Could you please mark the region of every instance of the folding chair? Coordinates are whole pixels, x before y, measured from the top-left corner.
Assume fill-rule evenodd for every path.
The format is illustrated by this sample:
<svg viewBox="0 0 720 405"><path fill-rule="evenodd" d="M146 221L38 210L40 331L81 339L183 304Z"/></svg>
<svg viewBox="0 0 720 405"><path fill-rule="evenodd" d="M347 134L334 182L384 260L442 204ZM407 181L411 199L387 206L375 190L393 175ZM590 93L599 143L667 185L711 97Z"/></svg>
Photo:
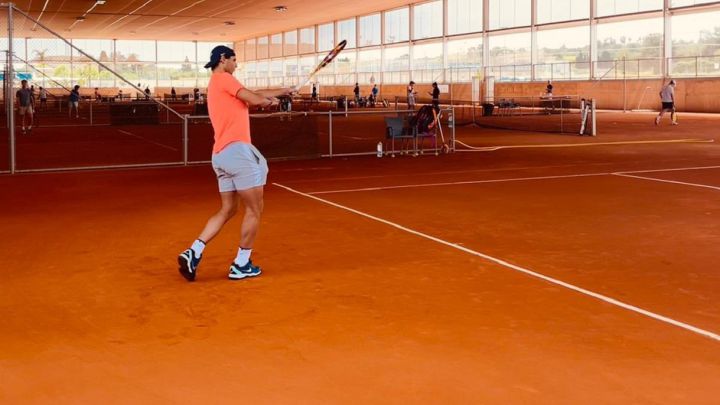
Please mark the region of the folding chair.
<svg viewBox="0 0 720 405"><path fill-rule="evenodd" d="M407 144L408 140L411 140L414 145L415 141L415 131L405 126L405 121L403 117L385 117L386 131L386 135L385 150L387 151L387 142L389 141L391 145L391 152L385 152L386 154L390 153L391 157L395 157L395 140L397 139L401 140L401 148L400 153L404 155L404 150L403 146ZM417 155L417 149L415 146L415 155Z"/></svg>

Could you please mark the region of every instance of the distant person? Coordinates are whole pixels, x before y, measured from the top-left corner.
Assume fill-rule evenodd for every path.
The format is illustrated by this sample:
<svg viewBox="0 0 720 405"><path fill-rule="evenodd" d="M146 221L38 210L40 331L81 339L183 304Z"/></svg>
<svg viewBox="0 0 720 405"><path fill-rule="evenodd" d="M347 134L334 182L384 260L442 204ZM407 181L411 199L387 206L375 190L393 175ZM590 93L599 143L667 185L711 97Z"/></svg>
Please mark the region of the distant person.
<svg viewBox="0 0 720 405"><path fill-rule="evenodd" d="M547 82L546 91L546 96L548 97L552 97L553 95L553 86L550 80Z"/></svg>
<svg viewBox="0 0 720 405"><path fill-rule="evenodd" d="M353 91L355 99L356 106L359 106L360 98L360 91L359 84L355 82L355 86Z"/></svg>
<svg viewBox="0 0 720 405"><path fill-rule="evenodd" d="M69 101L69 118L71 118L73 109L74 107L76 115L76 118L79 118L79 106L80 96L79 92L80 86L76 84L70 92Z"/></svg>
<svg viewBox="0 0 720 405"><path fill-rule="evenodd" d="M664 86L659 94L661 99L661 110L659 114L655 120L655 125L659 125L661 119L666 111L669 111L671 114L671 125L679 125L675 119L675 115L674 94L676 83L674 80L670 80L668 84Z"/></svg>
<svg viewBox="0 0 720 405"><path fill-rule="evenodd" d="M432 85L432 92L428 92L429 96L430 94L432 98L432 105L436 112L440 111L439 110L439 101L440 91L437 82L433 82Z"/></svg>
<svg viewBox="0 0 720 405"><path fill-rule="evenodd" d="M121 102L123 97L123 93L122 89L119 89L118 93L118 97Z"/></svg>
<svg viewBox="0 0 720 405"><path fill-rule="evenodd" d="M44 109L47 105L47 94L48 94L46 89L42 87L39 87L40 108L40 110L44 110Z"/></svg>
<svg viewBox="0 0 720 405"><path fill-rule="evenodd" d="M29 125L27 128L27 132L32 131L33 117L33 96L26 80L21 80L21 88L16 92L16 96L18 100L19 109L19 113L21 117L22 131L24 135L26 132L26 116L29 116Z"/></svg>
<svg viewBox="0 0 720 405"><path fill-rule="evenodd" d="M414 110L415 108L415 96L417 93L414 89L415 82L414 81L410 81L408 86L407 87L407 99L408 109L410 110Z"/></svg>
<svg viewBox="0 0 720 405"><path fill-rule="evenodd" d="M377 100L378 92L379 91L376 84L374 84L370 95L370 105L374 107Z"/></svg>
<svg viewBox="0 0 720 405"><path fill-rule="evenodd" d="M173 86L171 89L171 100L176 100L176 99L177 94L175 89Z"/></svg>
<svg viewBox="0 0 720 405"><path fill-rule="evenodd" d="M96 101L100 102L102 99L102 98L99 92L99 89L96 87L94 90L94 97Z"/></svg>
<svg viewBox="0 0 720 405"><path fill-rule="evenodd" d="M200 92L198 88L194 88L193 91L193 98L195 102L199 102L200 94Z"/></svg>
<svg viewBox="0 0 720 405"><path fill-rule="evenodd" d="M317 101L318 97L316 84L314 82L312 85L311 97L311 101Z"/></svg>
<svg viewBox="0 0 720 405"><path fill-rule="evenodd" d="M148 100L150 99L151 92L149 88L149 86L147 86L144 91L145 95L145 99Z"/></svg>

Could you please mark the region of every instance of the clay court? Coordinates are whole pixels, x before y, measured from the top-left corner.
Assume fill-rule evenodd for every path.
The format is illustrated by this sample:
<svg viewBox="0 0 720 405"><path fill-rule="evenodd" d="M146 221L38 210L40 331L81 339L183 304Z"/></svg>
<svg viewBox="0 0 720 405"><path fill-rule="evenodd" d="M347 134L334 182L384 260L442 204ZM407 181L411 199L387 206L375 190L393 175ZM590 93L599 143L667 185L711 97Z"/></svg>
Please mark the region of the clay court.
<svg viewBox="0 0 720 405"><path fill-rule="evenodd" d="M125 100L114 93L139 91L119 76L96 100L83 99L77 119L68 113L63 85L47 109L37 112L32 131L22 133L11 102L0 115L0 252L4 270L0 290L0 379L0 404L716 404L720 367L720 305L720 152L717 72L678 79L678 126L666 115L657 126L658 92L672 75L673 59L666 55L653 77L637 76L618 78L618 59L610 70L594 51L588 77L555 80L556 93L572 101L549 109L538 95L546 86L540 63L533 66L530 80L506 76L499 67L481 65L484 81L458 80L449 68L444 71L439 124L430 134L392 138L388 129L394 117L409 125L416 110L409 110L405 84L380 71L383 102L373 107L352 103L352 87L338 70L320 80L321 100L309 98L307 85L295 98L291 112L252 109L252 141L270 162L261 226L251 259L263 268L261 277L230 282L227 270L238 247L242 214L232 219L206 249L194 283L178 275L178 257L221 205L212 165L213 130L204 103L190 96L170 99L158 73L152 96ZM159 39L193 41L191 34L178 32L177 23L198 31L200 40L233 41L244 53L243 68L259 64L246 53L255 37L283 31L312 24L320 30L319 13L290 14L300 5L291 1L287 15L292 24L258 14L214 39L217 13L244 12L219 6L173 15L165 2L138 16L125 9L106 14L90 9L85 25L100 32L112 22L127 30L144 26ZM542 22L541 0L533 0L532 31L585 25L626 24L667 15L690 16L720 13L720 4L672 5L603 15L600 8L576 20ZM338 5L331 17L336 37L345 18L382 12L382 34L387 33L390 7L420 13L424 4L441 3L449 11L453 0L422 3L370 1L362 6ZM523 27L492 27L488 1L479 38L517 34ZM255 88L273 87L272 77L250 76L239 76ZM356 71L351 78L370 90L370 72ZM30 5L20 5L18 18L38 18ZM65 24L74 22L57 7L48 14ZM454 40L447 15L442 36L447 46ZM596 102L584 117L580 99ZM422 93L433 81L416 79ZM425 79L427 70L407 72ZM146 25L166 14L163 24ZM431 101L423 92L418 107ZM298 74L281 81L297 83Z"/></svg>
<svg viewBox="0 0 720 405"><path fill-rule="evenodd" d="M603 136L596 138L460 128L466 142L488 150L416 157L323 159L273 162L256 257L266 273L258 279L233 283L226 280L225 267L235 248L239 221L234 219L208 249L196 283L189 284L177 274L175 256L218 205L212 171L208 166L27 174L2 177L6 273L1 298L5 314L3 402L12 403L167 402L206 403L208 396L227 403L396 403L399 397L411 402L454 403L712 403L720 369L717 302L720 282L712 264L718 259L720 205L717 199L720 149L711 134L719 119L710 115L687 116L681 127L647 125L652 114L599 114Z"/></svg>

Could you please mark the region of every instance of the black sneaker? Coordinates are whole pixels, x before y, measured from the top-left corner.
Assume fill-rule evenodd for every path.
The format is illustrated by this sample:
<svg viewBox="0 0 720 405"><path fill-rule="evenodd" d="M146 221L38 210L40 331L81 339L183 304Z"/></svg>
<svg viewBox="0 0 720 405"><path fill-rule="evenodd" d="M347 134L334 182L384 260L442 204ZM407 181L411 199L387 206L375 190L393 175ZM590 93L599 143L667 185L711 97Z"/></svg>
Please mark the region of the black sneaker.
<svg viewBox="0 0 720 405"><path fill-rule="evenodd" d="M194 281L196 274L196 270L202 257L196 257L195 252L191 249L187 249L178 256L179 271L182 276L189 281Z"/></svg>
<svg viewBox="0 0 720 405"><path fill-rule="evenodd" d="M239 265L233 262L230 267L228 278L232 280L239 280L248 277L252 277L260 275L261 271L260 267L253 265L250 259L247 264L243 266L239 266Z"/></svg>

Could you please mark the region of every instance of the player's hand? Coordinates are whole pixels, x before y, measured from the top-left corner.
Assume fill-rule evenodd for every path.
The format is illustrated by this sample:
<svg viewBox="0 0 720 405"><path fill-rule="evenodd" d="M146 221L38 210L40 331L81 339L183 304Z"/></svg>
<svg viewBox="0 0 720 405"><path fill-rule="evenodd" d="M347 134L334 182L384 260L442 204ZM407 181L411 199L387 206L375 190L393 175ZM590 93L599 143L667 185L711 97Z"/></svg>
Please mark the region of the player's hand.
<svg viewBox="0 0 720 405"><path fill-rule="evenodd" d="M269 97L267 98L268 102L267 107L275 106L279 104L279 99L275 97Z"/></svg>

